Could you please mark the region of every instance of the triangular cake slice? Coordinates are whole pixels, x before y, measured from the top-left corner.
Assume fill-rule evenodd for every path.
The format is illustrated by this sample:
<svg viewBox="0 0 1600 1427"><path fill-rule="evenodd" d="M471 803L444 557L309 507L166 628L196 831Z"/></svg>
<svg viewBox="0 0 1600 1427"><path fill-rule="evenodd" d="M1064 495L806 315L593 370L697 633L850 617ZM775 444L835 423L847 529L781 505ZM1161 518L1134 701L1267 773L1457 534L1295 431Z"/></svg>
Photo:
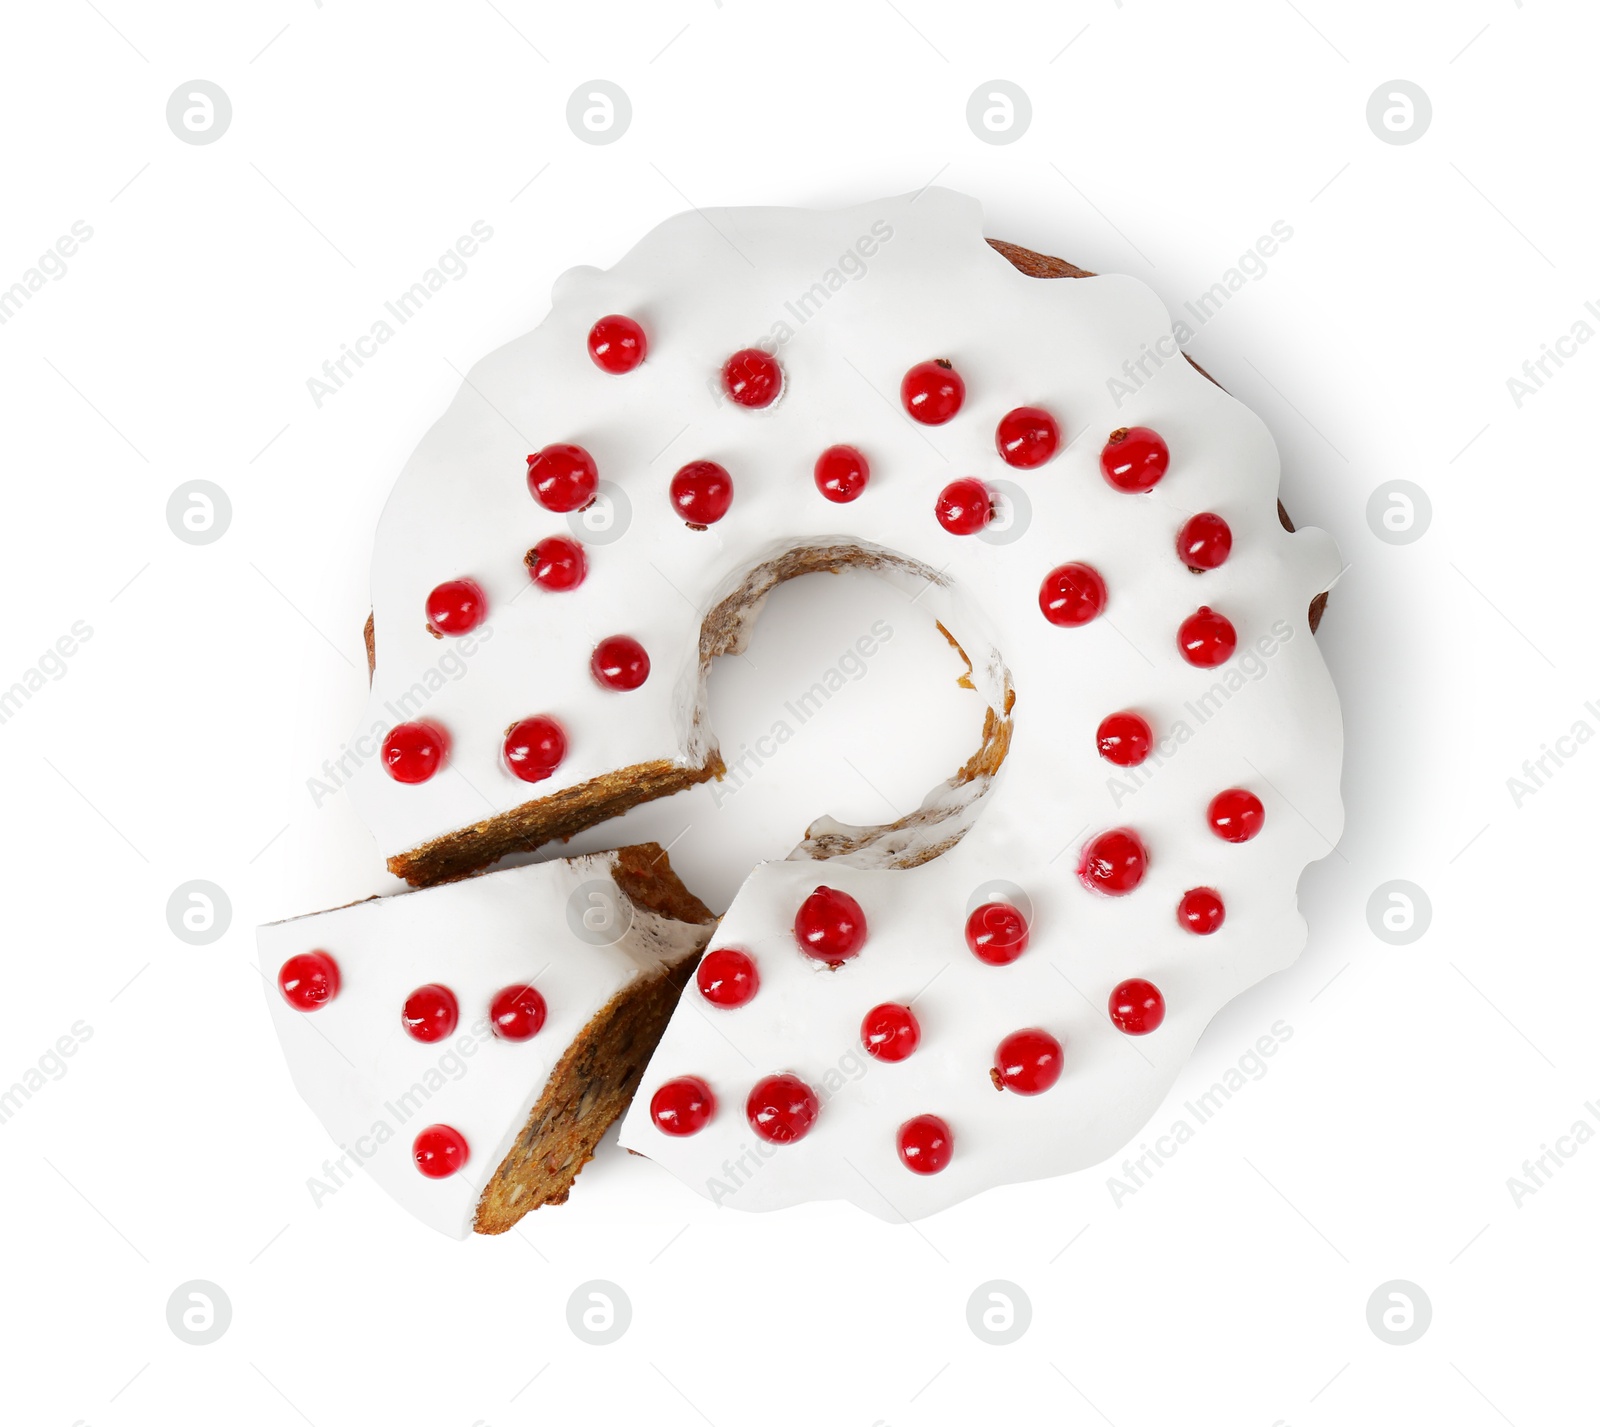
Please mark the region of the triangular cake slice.
<svg viewBox="0 0 1600 1427"><path fill-rule="evenodd" d="M399 1203L429 1225L457 1237L504 1232L537 1206L562 1202L606 1129L625 1109L716 919L678 880L659 846L646 844L599 854L521 866L419 891L375 898L259 928L257 941L272 1014L297 1088L341 1148L345 1171L362 1168Z"/></svg>

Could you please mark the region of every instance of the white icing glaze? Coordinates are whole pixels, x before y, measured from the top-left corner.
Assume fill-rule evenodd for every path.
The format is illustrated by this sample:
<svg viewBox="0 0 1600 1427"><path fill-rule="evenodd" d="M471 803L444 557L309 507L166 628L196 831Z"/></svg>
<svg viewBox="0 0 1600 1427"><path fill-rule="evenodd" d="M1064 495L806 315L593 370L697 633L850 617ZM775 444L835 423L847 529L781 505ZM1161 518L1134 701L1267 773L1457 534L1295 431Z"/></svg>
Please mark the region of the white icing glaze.
<svg viewBox="0 0 1600 1427"><path fill-rule="evenodd" d="M363 1169L398 1203L432 1227L460 1238L470 1234L478 1199L524 1125L558 1061L593 1016L636 978L655 975L697 953L708 931L635 909L628 931L612 944L596 944L577 935L569 920L569 903L586 883L611 887L609 853L516 868L421 891L379 898L260 927L257 945L271 1012L297 1088L344 1154L335 1184ZM340 969L341 991L323 1007L307 1013L289 1006L277 989L278 970L289 957L315 949L331 955ZM538 1034L523 1042L502 1041L488 1029L489 1002L500 989L521 982L535 984L547 1003L547 1019ZM448 986L458 998L460 1018L455 1034L432 1044L416 1041L402 1028L401 1011L408 994L431 981ZM418 1131L436 1122L452 1125L468 1140L469 1161L458 1174L439 1180L424 1177L411 1162L412 1143Z"/></svg>
<svg viewBox="0 0 1600 1427"><path fill-rule="evenodd" d="M761 1210L812 1198L846 1198L885 1218L930 1213L991 1184L1055 1174L1095 1162L1128 1140L1162 1097L1210 1017L1235 994L1293 960L1305 942L1296 879L1339 838L1341 730L1336 695L1307 626L1306 605L1339 571L1334 545L1321 531L1283 532L1276 515L1278 455L1262 422L1178 358L1147 362L1137 392L1113 399L1126 360L1170 347L1170 320L1154 293L1128 277L1041 281L1023 275L985 244L976 203L938 189L839 212L740 209L684 214L661 225L608 272L579 268L561 278L546 322L481 362L406 467L382 518L373 568L377 671L363 732L424 712L451 733L450 764L428 784L399 786L370 758L351 791L386 855L621 767L662 758L698 766L710 744L697 642L703 615L756 565L797 546L851 543L892 551L941 576L939 587L898 571L973 658L979 691L996 706L1008 672L1017 694L1012 749L998 777L930 796L966 813L931 830L886 836L845 860L767 863L743 887L716 939L756 954L764 986L751 1005L726 1013L686 996L624 1124L623 1141L721 1202ZM524 456L555 440L581 443L632 506L623 538L590 546L590 577L570 594L531 589L520 557L537 539L569 529L527 495ZM791 1069L822 1092L842 1065L842 1081L807 1140L777 1149L731 1194L724 1165L756 1142L743 1117L744 1095L761 1074ZM848 889L866 908L871 936L858 960L833 973L799 955L789 931L797 904L818 881ZM931 513L941 486L965 474L1023 489L1032 520L1011 544L946 534ZM974 889L1002 878L1033 903L1033 945L1012 967L983 967L966 950L961 933ZM476 639L461 677L424 679L453 650L424 631L423 601L435 583L467 574L490 595L492 637ZM1068 1048L1062 1081L1033 1100L996 1092L986 1074L999 1038L1028 1024L1050 1029ZM1131 897L1095 897L1073 875L1082 841L1118 824L1135 827L1151 853L1150 875ZM1122 495L1100 477L1097 453L1111 429L1139 423L1160 430L1172 451L1172 469L1150 495ZM771 337L783 323L784 396L765 412L716 399L717 367L734 350ZM553 714L568 729L569 756L553 778L530 788L504 769L499 744L508 724L532 712ZM1082 629L1055 629L1038 612L1040 579L1068 559L1092 563L1110 588L1107 613ZM720 461L736 482L732 511L707 531L686 528L666 500L671 472L696 457ZM943 427L916 426L897 404L901 374L927 357L950 358L967 383L964 409ZM1022 403L1050 408L1071 445L1041 469L1013 471L993 448L998 418ZM685 1072L709 1080L721 1111L700 1135L671 1141L648 1122L650 1092ZM856 1028L870 1006L915 995L924 1043L908 1062L877 1066L860 1051ZM583 342L593 320L612 311L634 315L649 332L649 357L635 373L613 378L589 363ZM1227 669L1195 670L1177 654L1177 625L1204 602L1232 619L1242 652ZM1171 753L1129 772L1099 760L1093 733L1104 714L1140 710ZM956 1159L941 1175L913 1176L894 1155L897 1124L924 1111L952 1124ZM1135 974L1154 980L1168 1000L1165 1025L1135 1042L1116 1032L1104 1013L1111 987ZM644 688L619 696L588 677L589 650L613 632L639 637L654 663ZM837 441L862 448L873 470L863 497L844 507L823 500L810 478L816 454ZM1229 785L1256 791L1268 810L1264 833L1240 847L1220 842L1204 824L1207 800ZM1235 539L1226 565L1198 577L1173 552L1178 527L1200 509L1223 514ZM1210 939L1184 934L1173 917L1179 895L1196 884L1221 890L1228 922ZM886 868L895 848L938 843L970 824L960 845L918 870ZM840 255L874 249L854 277Z"/></svg>

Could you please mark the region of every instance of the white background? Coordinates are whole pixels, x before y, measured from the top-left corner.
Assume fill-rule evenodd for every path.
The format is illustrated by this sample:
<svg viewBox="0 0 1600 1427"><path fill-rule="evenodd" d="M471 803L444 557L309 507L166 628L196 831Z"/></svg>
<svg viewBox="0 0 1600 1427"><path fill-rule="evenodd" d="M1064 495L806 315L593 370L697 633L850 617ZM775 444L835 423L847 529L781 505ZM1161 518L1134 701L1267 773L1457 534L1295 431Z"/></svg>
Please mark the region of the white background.
<svg viewBox="0 0 1600 1427"><path fill-rule="evenodd" d="M0 730L9 898L3 1085L82 1020L93 1036L0 1130L7 1237L3 1333L8 1420L32 1424L661 1422L1261 1424L1566 1422L1590 1417L1599 1144L1587 1142L1519 1206L1506 1181L1580 1119L1599 1125L1592 813L1600 750L1589 743L1518 809L1505 781L1600 700L1594 635L1596 349L1585 348L1519 409L1505 382L1596 300L1592 7L1545 0L986 3L624 4L63 3L6 9L4 288L79 219L94 236L0 331L6 593L0 687L20 678L79 619L94 633ZM306 1186L332 1147L292 1090L262 1005L252 926L394 886L341 796L315 805L305 783L349 736L360 707L369 536L388 485L471 361L535 323L565 267L609 264L653 223L692 204L848 204L937 180L983 199L991 234L1150 282L1174 309L1208 287L1277 219L1295 236L1193 342L1195 358L1268 420L1284 453L1289 510L1334 532L1349 565L1319 637L1345 701L1347 836L1301 885L1312 941L1298 964L1231 1006L1154 1122L1162 1128L1278 1019L1294 1036L1256 1080L1120 1208L1102 1170L987 1195L910 1229L824 1205L762 1217L717 1210L609 1140L565 1207L535 1213L512 1235L457 1244L419 1228L361 1177L315 1208ZM725 745L738 746L880 615L906 634L786 757L719 812L699 792L629 817L628 835L682 836L673 860L720 908L753 858L783 854L816 813L873 821L914 802L972 743L940 643L873 581L810 579L774 599L746 663L718 672L713 711ZM319 410L305 383L479 218L495 231L468 270ZM631 95L633 127L609 147L581 144L564 122L568 95L599 76ZM168 95L198 76L232 97L232 127L211 146L181 144L164 121ZM1413 145L1380 143L1364 118L1370 93L1398 76L1432 96L1432 128ZM1009 146L982 144L964 120L969 94L998 77L1028 91L1033 126ZM612 1347L584 1344L566 1326L568 1294L591 1278L623 1287L634 1322ZM1426 888L1434 920L1420 941L1393 948L1368 929L1368 896L1394 877ZM229 493L233 524L208 547L176 540L164 516L173 489L201 477ZM990 1347L967 1328L967 1296L991 1278L1023 1288L1033 1325L1014 1346ZM193 1278L225 1289L233 1324L212 1346L180 1342L164 1316L172 1289ZM1434 1307L1428 1333L1400 1348L1368 1329L1367 1298L1390 1278L1420 1284ZM1429 492L1433 524L1414 544L1385 544L1367 524L1368 496L1397 477ZM194 877L227 889L231 929L201 948L167 930L168 895ZM848 745L883 797L836 756Z"/></svg>

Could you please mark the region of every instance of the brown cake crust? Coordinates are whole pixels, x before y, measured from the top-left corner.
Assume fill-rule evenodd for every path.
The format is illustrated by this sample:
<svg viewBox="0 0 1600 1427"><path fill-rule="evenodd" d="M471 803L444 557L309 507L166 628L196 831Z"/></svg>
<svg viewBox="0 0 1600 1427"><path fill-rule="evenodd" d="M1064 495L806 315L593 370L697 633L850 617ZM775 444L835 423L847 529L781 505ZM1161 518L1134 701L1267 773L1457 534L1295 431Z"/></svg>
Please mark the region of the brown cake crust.
<svg viewBox="0 0 1600 1427"><path fill-rule="evenodd" d="M1034 252L1025 248L1001 240L987 239L989 245L1006 258L1020 271L1029 276L1038 278L1079 277L1091 277L1095 274L1059 258Z"/></svg>
<svg viewBox="0 0 1600 1427"><path fill-rule="evenodd" d="M663 1033L698 958L689 956L665 974L638 977L593 1017L558 1062L522 1130L481 1195L472 1226L477 1234L503 1234L535 1208L564 1202L576 1177L593 1156L601 1137L630 1104L649 1059ZM661 846L650 842L616 850L612 880L637 908L710 929L717 918L678 880Z"/></svg>
<svg viewBox="0 0 1600 1427"><path fill-rule="evenodd" d="M612 877L618 887L635 905L665 917L698 925L709 924L718 918L691 892L672 869L667 852L655 842L628 845L615 851Z"/></svg>
<svg viewBox="0 0 1600 1427"><path fill-rule="evenodd" d="M513 852L532 850L555 839L566 839L637 805L724 775L726 768L715 750L700 767L685 767L665 759L634 765L522 805L388 858L388 869L416 888L469 875ZM740 637L740 611L780 582L803 574L883 564L882 554L842 545L825 550L798 550L749 575L739 589L709 614L701 630L701 656L704 661L735 646ZM956 776L963 781L995 771L1005 756L1011 728L1009 695L1005 711L988 710L980 749ZM1042 279L1091 277L1096 275L1064 260L994 238L987 242L1023 274ZM1326 591L1313 598L1307 614L1311 631L1316 633L1328 600ZM370 679L375 666L375 630L370 613L364 629ZM1295 528L1280 500L1277 508L1281 525L1291 533ZM1204 377L1219 384L1186 354L1186 359ZM628 1028L619 1022L611 1032L624 1037Z"/></svg>

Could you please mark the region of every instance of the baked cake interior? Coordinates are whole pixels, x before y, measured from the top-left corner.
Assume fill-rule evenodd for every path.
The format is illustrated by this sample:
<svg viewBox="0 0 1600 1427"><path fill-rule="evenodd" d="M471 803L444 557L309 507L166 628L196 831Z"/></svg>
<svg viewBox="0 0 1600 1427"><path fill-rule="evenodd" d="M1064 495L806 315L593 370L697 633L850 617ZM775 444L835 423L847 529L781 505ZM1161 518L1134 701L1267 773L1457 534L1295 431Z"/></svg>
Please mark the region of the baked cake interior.
<svg viewBox="0 0 1600 1427"><path fill-rule="evenodd" d="M698 958L690 956L660 975L638 977L595 1015L557 1064L514 1145L485 1188L478 1205L473 1227L480 1234L505 1233L532 1209L565 1201L575 1178L589 1160L607 1129L626 1109ZM612 880L639 912L708 927L717 919L677 878L660 846L650 842L617 850Z"/></svg>

